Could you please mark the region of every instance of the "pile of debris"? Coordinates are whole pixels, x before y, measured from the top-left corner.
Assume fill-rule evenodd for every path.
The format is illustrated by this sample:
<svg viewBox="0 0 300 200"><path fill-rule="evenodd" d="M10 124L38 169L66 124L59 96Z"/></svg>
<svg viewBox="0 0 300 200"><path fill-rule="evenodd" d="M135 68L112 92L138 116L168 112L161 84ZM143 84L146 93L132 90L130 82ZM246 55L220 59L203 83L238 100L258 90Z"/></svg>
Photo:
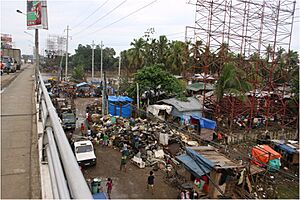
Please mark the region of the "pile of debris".
<svg viewBox="0 0 300 200"><path fill-rule="evenodd" d="M169 128L165 123L161 122L138 118L126 118L107 115L102 117L99 113L92 113L89 124L91 131L97 135L94 140L97 142L102 141L103 135L107 135L109 139L109 144L120 150L126 145L129 152L129 158L140 167L148 166L163 169L167 169L169 161L178 164L174 157L183 153L185 145L192 146L197 146L198 142L192 140L186 135L178 131Z"/></svg>

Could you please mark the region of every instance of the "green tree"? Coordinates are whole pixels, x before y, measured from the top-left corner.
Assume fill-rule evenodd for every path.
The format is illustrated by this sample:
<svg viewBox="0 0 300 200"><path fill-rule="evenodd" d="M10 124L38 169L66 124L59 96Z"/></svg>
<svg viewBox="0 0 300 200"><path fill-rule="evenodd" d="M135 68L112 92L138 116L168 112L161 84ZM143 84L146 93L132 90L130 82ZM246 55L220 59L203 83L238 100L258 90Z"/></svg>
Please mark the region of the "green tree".
<svg viewBox="0 0 300 200"><path fill-rule="evenodd" d="M138 38L140 39L135 39L133 40L135 41L130 44L134 47L130 49L129 48L129 53L128 53L130 64L132 67L132 68L136 70L142 68L144 64L145 60L145 48L146 41L142 38Z"/></svg>
<svg viewBox="0 0 300 200"><path fill-rule="evenodd" d="M73 69L72 75L72 79L74 79L76 81L81 82L79 81L84 81L85 79L84 67L81 65L76 67Z"/></svg>
<svg viewBox="0 0 300 200"><path fill-rule="evenodd" d="M220 101L223 97L225 93L229 94L231 96L233 95L242 100L245 100L245 92L247 92L251 90L252 89L252 85L247 81L245 72L240 69L236 68L234 64L232 63L226 63L223 68L221 75L216 84L215 90L216 98L217 96L217 101Z"/></svg>
<svg viewBox="0 0 300 200"><path fill-rule="evenodd" d="M186 45L184 42L178 41L172 41L172 43L170 43L170 48L167 57L167 70L179 75L183 72L186 63L185 54L186 49Z"/></svg>
<svg viewBox="0 0 300 200"><path fill-rule="evenodd" d="M140 95L144 93L144 92L148 92L152 91L154 93L154 97L150 99L151 101L155 102L160 92L164 92L167 95L173 95L178 97L182 97L183 96L184 88L183 84L180 81L163 69L165 67L161 65L153 65L151 66L147 66L137 71L137 72L134 76L134 81L130 88L128 90L128 94L133 97L135 97L136 93L136 83L139 83L140 93Z"/></svg>

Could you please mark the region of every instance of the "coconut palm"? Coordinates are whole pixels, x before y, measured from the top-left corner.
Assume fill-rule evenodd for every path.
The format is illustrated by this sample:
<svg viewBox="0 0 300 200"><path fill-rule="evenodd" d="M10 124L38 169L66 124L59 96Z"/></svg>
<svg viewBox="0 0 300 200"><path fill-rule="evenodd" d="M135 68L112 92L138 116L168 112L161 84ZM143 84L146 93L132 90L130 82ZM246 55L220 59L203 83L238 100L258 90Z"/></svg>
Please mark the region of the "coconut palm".
<svg viewBox="0 0 300 200"><path fill-rule="evenodd" d="M145 47L146 41L142 38L138 38L140 39L134 39L134 42L130 42L132 43L129 45L133 46L133 48L129 49L129 54L130 65L132 65L135 70L142 68L145 62Z"/></svg>
<svg viewBox="0 0 300 200"><path fill-rule="evenodd" d="M224 94L228 94L230 96L235 96L240 99L244 101L246 96L245 97L245 92L251 91L252 87L252 86L246 79L245 72L240 69L236 68L234 64L230 63L226 63L224 66L219 79L218 80L216 84L215 91L218 103L223 98Z"/></svg>
<svg viewBox="0 0 300 200"><path fill-rule="evenodd" d="M184 42L178 41L172 41L172 44L171 42L170 47L167 58L167 64L168 70L176 74L180 75L181 73L184 69L184 60L185 62L184 53L186 47Z"/></svg>

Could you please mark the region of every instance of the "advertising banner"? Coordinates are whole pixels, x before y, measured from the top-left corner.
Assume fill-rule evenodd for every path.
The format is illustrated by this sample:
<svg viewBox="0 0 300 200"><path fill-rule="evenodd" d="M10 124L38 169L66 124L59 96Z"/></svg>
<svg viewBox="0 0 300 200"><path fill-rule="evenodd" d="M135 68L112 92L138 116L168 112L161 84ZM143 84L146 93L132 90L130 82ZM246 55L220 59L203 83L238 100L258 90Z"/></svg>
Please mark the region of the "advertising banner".
<svg viewBox="0 0 300 200"><path fill-rule="evenodd" d="M46 0L27 0L27 29L48 29L47 8L47 5Z"/></svg>

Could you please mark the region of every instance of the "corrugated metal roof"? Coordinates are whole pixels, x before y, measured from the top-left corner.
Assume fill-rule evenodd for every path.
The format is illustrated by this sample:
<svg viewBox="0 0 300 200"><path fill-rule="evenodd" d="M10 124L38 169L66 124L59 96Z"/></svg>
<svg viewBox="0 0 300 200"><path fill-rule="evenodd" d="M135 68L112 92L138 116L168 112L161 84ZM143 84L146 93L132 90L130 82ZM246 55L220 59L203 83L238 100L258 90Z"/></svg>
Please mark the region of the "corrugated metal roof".
<svg viewBox="0 0 300 200"><path fill-rule="evenodd" d="M161 102L166 104L171 105L177 109L177 110L181 112L190 111L198 111L202 110L202 105L199 100L193 97L188 97L187 100L188 100L187 102L178 100L179 99L174 98L161 100L157 102Z"/></svg>
<svg viewBox="0 0 300 200"><path fill-rule="evenodd" d="M197 92L201 90L204 90L204 83L202 82L198 82L194 83L189 85L188 84L186 88L189 90ZM214 86L212 84L208 83L206 83L205 88L205 90L214 90Z"/></svg>

